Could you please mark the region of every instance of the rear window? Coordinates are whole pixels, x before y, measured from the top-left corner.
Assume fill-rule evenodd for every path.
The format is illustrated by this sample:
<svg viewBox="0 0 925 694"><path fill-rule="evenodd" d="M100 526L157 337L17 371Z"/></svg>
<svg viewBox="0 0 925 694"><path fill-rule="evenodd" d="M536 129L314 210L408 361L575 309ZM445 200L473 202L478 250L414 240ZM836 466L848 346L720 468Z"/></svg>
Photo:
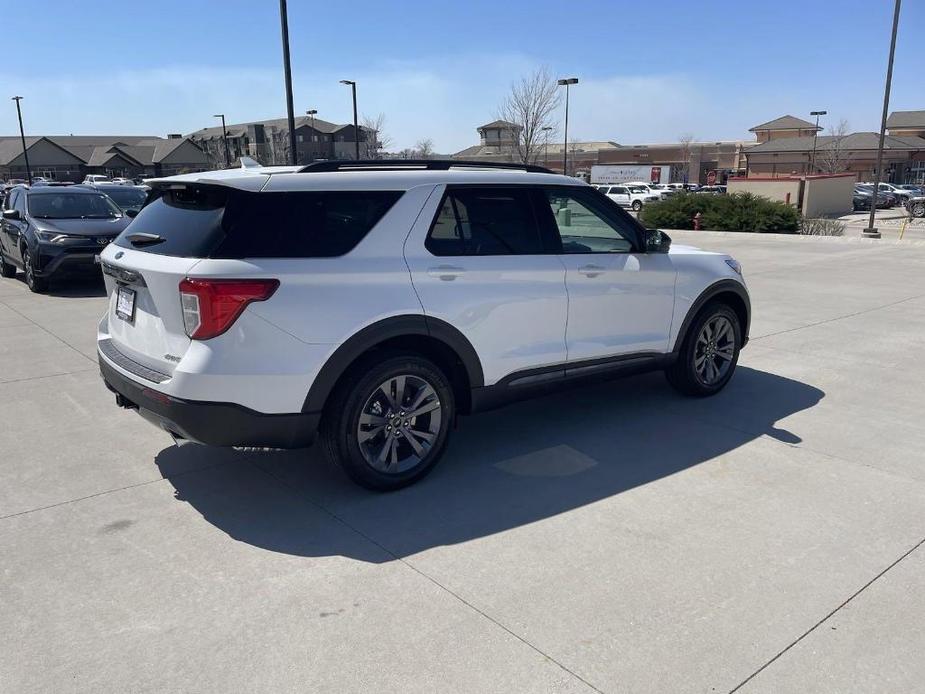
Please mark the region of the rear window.
<svg viewBox="0 0 925 694"><path fill-rule="evenodd" d="M357 245L404 193L397 191L343 191L254 193L215 187L200 186L165 191L148 203L123 234L116 239L116 245L162 255L204 258L266 258L331 257L345 254ZM134 246L128 238L137 233L153 234L165 239L159 243Z"/></svg>

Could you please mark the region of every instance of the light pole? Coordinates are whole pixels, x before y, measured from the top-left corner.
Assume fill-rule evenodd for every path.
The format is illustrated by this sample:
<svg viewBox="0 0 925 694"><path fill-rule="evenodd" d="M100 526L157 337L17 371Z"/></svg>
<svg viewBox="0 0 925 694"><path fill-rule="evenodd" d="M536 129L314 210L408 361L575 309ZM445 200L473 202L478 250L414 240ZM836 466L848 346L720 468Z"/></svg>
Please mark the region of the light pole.
<svg viewBox="0 0 925 694"><path fill-rule="evenodd" d="M28 184L31 186L32 182L31 168L30 168L27 149L25 140L23 124L21 112L20 103L23 97L19 96L11 97L16 103L18 117L24 158L26 167L27 177Z"/></svg>
<svg viewBox="0 0 925 694"><path fill-rule="evenodd" d="M557 81L558 86L566 86L565 122L564 133L563 171L563 175L568 175L568 123L569 101L569 86L578 83L578 78L562 78Z"/></svg>
<svg viewBox="0 0 925 694"><path fill-rule="evenodd" d="M816 148L817 138L819 127L819 115L827 115L827 111L823 110L819 111L811 111L810 116L816 116L815 127L813 138L813 143L810 168L809 174L815 173Z"/></svg>
<svg viewBox="0 0 925 694"><path fill-rule="evenodd" d="M353 115L355 148L355 159L360 160L359 151L359 136L357 112L356 82L349 80L340 80L340 83L351 87L353 104Z"/></svg>
<svg viewBox="0 0 925 694"><path fill-rule="evenodd" d="M224 149L226 168L230 168L230 158L227 137L227 132L224 114L214 114L213 117L220 118L222 122L223 136Z"/></svg>
<svg viewBox="0 0 925 694"><path fill-rule="evenodd" d="M280 10L281 36L283 52L284 72L287 106L287 113L289 133L290 157L290 164L297 165L296 138L292 86L289 39L287 0L280 0Z"/></svg>
<svg viewBox="0 0 925 694"><path fill-rule="evenodd" d="M895 0L891 40L885 86L883 108L881 122L877 157L874 180L874 186L868 227L862 230L862 236L870 238L880 238L881 234L875 226L875 215L877 198L879 194L879 189L886 122L888 111L898 24L901 6L901 0Z"/></svg>
<svg viewBox="0 0 925 694"><path fill-rule="evenodd" d="M312 134L311 149L311 156L313 162L315 158L315 153L314 138L315 136L314 117L317 113L317 109L311 109L306 111L306 115L310 115L310 121Z"/></svg>
<svg viewBox="0 0 925 694"><path fill-rule="evenodd" d="M544 167L548 169L548 156L549 136L549 132L554 129L550 126L545 126L541 129L545 134L544 164Z"/></svg>

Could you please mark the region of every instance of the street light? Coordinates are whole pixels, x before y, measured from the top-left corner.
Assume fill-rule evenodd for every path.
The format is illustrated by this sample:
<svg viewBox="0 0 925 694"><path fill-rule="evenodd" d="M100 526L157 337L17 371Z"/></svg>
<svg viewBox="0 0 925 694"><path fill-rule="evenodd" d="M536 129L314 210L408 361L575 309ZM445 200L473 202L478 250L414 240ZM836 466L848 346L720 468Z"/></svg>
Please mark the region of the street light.
<svg viewBox="0 0 925 694"><path fill-rule="evenodd" d="M891 40L886 78L877 157L874 180L874 186L868 227L862 230L862 236L870 238L880 238L881 234L874 225L875 221L876 201L879 194L879 189L886 123L888 111L893 67L898 25L901 6L901 0L895 0Z"/></svg>
<svg viewBox="0 0 925 694"><path fill-rule="evenodd" d="M541 129L545 134L544 164L545 167L548 168L548 156L549 136L549 132L554 129L550 126L545 126Z"/></svg>
<svg viewBox="0 0 925 694"><path fill-rule="evenodd" d="M311 142L311 152L312 162L315 158L314 134L315 130L314 123L314 117L317 113L317 109L311 109L306 111L306 115L310 116L311 129L312 133L311 137L313 138Z"/></svg>
<svg viewBox="0 0 925 694"><path fill-rule="evenodd" d="M822 110L820 111L811 111L810 116L816 116L815 127L813 138L813 143L810 170L810 174L814 173L815 171L816 149L817 137L819 129L819 115L827 115L827 111Z"/></svg>
<svg viewBox="0 0 925 694"><path fill-rule="evenodd" d="M19 96L11 97L16 103L18 117L24 158L26 167L27 177L28 184L31 186L32 182L31 168L30 168L27 149L24 134L23 124L20 106L20 102L23 97Z"/></svg>
<svg viewBox="0 0 925 694"><path fill-rule="evenodd" d="M297 165L296 138L292 86L289 41L287 0L280 0L280 10L281 36L283 52L284 72L287 106L287 116L289 132L290 157L290 164Z"/></svg>
<svg viewBox="0 0 925 694"><path fill-rule="evenodd" d="M564 78L557 81L557 85L566 87L565 125L564 130L563 175L568 175L568 122L569 100L569 86L578 83L578 78Z"/></svg>
<svg viewBox="0 0 925 694"><path fill-rule="evenodd" d="M230 159L227 136L227 132L224 114L214 114L213 117L221 119L222 123L223 135L224 149L226 168L230 168Z"/></svg>
<svg viewBox="0 0 925 694"><path fill-rule="evenodd" d="M355 156L356 160L360 160L359 149L359 136L357 112L356 82L349 80L340 80L340 83L351 87L352 91L353 107L353 113L355 149Z"/></svg>

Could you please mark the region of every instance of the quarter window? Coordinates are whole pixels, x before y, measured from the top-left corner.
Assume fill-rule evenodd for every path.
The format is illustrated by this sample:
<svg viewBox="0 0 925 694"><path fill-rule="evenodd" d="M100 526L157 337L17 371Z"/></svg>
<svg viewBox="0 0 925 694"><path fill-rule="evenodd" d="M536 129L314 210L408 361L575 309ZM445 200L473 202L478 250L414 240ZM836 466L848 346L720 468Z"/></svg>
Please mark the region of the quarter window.
<svg viewBox="0 0 925 694"><path fill-rule="evenodd" d="M448 189L425 243L426 248L436 256L497 255L517 255L542 254L544 250L528 190L513 188L478 188Z"/></svg>
<svg viewBox="0 0 925 694"><path fill-rule="evenodd" d="M611 215L605 211L601 202L585 191L575 191L547 188L546 193L561 241L563 254L614 253L627 253L633 251L633 244L630 239L635 235L632 229L620 229Z"/></svg>

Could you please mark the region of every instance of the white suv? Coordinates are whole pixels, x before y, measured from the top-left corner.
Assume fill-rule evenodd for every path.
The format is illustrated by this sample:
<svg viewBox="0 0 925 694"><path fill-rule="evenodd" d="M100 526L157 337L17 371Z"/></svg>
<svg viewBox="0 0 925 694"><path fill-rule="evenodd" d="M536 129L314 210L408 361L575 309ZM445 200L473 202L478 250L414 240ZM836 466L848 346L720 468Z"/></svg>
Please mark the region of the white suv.
<svg viewBox="0 0 925 694"><path fill-rule="evenodd" d="M442 456L454 418L575 382L662 368L682 393L702 396L717 393L730 379L748 335L750 303L738 263L728 256L675 245L662 232L647 230L590 185L537 168L433 161L393 162L321 162L304 168L249 169L184 175L152 181L148 202L127 229L100 254L111 303L97 330L101 375L121 406L134 409L176 438L217 446L281 448L307 447L319 434L328 453L359 483L375 489L395 489L423 477Z"/></svg>
<svg viewBox="0 0 925 694"><path fill-rule="evenodd" d="M656 202L660 199L660 195L650 192L645 188L638 186L627 184L606 186L599 188L602 193L622 207L629 207L637 212L642 209L643 205L649 203Z"/></svg>

